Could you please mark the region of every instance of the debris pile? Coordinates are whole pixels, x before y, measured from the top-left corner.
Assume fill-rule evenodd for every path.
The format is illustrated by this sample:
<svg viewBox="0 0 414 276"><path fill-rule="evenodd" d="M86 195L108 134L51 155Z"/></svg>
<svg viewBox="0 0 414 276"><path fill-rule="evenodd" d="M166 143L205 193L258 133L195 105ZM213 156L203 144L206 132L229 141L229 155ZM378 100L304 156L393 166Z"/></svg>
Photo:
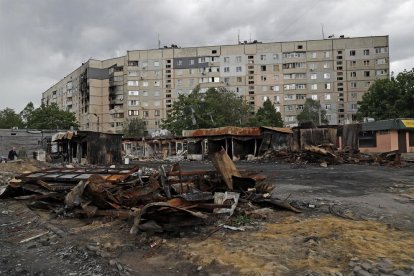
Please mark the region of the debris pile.
<svg viewBox="0 0 414 276"><path fill-rule="evenodd" d="M29 207L51 210L61 215L80 215L89 217L102 216L108 216L118 218L133 218L134 222L130 232L135 233L141 231L160 232L186 226L208 223L221 216L231 216L240 202L256 204L262 206L283 208L296 212L301 211L290 205L287 200L281 200L274 197L274 186L265 182L265 177L253 172L243 172L238 170L225 151L215 152L211 157L216 170L183 171L178 163L170 167L160 166L158 170L146 168L133 167L132 169L122 168L59 168L47 169L20 175L10 181L8 185L0 188L0 198L13 198L19 200L30 200Z"/></svg>
<svg viewBox="0 0 414 276"><path fill-rule="evenodd" d="M297 164L318 163L322 165L355 164L369 164L391 166L402 166L405 164L401 160L401 154L397 151L388 152L377 154L366 154L358 151L346 149L337 149L331 144L323 144L325 145L311 146L305 146L303 150L299 152L291 152L287 150L270 150L265 152L260 158L260 160L271 161L280 161Z"/></svg>

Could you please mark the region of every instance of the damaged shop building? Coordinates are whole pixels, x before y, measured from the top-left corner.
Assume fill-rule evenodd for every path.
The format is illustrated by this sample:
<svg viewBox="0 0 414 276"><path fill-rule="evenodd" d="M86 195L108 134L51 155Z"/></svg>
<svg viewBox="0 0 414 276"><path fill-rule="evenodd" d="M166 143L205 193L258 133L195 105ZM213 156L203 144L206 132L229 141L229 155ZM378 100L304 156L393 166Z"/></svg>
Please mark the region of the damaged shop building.
<svg viewBox="0 0 414 276"><path fill-rule="evenodd" d="M359 148L361 152L370 153L375 153L397 151L400 153L414 153L414 119L395 119L383 120L372 122L363 123L359 139Z"/></svg>
<svg viewBox="0 0 414 276"><path fill-rule="evenodd" d="M63 156L63 161L82 164L103 165L122 164L122 154L121 150L122 142L122 134L117 134L87 131L69 131L67 132L61 132L56 134L52 137L52 141L57 147L56 151Z"/></svg>

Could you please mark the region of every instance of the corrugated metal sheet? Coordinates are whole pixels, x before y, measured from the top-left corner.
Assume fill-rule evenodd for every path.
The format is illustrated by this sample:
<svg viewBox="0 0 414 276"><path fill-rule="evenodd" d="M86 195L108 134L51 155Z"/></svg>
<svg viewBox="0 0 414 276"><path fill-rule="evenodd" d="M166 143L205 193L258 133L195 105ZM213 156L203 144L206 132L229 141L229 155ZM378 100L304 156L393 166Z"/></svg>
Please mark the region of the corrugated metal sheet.
<svg viewBox="0 0 414 276"><path fill-rule="evenodd" d="M255 136L259 137L260 135L260 128L254 127L222 127L218 128L205 129L189 130L183 130L183 132L182 133L184 137L199 137L220 136L226 135L233 136Z"/></svg>
<svg viewBox="0 0 414 276"><path fill-rule="evenodd" d="M273 131L278 132L286 133L288 134L292 134L293 132L291 128L274 127L271 127L263 126L260 128Z"/></svg>

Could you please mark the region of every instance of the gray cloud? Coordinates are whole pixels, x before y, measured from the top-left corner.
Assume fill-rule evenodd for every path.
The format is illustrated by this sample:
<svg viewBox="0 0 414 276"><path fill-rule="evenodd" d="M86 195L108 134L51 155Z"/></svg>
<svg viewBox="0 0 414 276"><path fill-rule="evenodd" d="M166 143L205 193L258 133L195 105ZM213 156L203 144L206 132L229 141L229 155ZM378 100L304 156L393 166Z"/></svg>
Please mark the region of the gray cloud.
<svg viewBox="0 0 414 276"><path fill-rule="evenodd" d="M159 33L163 45L176 44L184 47L201 45L232 44L237 43L237 34L243 40L256 39L264 42L315 39L322 38L321 27L323 23L325 35L331 34L351 36L390 35L391 70L396 73L414 67L414 54L411 48L414 43L414 36L410 33L414 26L411 13L414 9L414 1L406 0L387 1L383 0L316 0L312 1L300 0L283 1L279 0L160 0L156 1L146 0L92 0L88 1L42 0L25 1L21 0L0 0L0 109L10 107L19 112L29 101L40 104L41 93L89 58L104 59L126 54L126 50L153 48L157 48L157 34Z"/></svg>

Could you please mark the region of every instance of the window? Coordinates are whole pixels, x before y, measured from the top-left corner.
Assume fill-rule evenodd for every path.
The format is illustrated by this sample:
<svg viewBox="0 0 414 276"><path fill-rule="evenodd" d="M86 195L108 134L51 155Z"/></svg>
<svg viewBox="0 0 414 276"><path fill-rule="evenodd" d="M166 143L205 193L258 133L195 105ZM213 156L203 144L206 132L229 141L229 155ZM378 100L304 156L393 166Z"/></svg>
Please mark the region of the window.
<svg viewBox="0 0 414 276"><path fill-rule="evenodd" d="M315 68L315 64L314 63L310 63L309 65L309 69L312 70L316 69Z"/></svg>
<svg viewBox="0 0 414 276"><path fill-rule="evenodd" d="M331 104L325 104L325 110L330 110L331 108Z"/></svg>
<svg viewBox="0 0 414 276"><path fill-rule="evenodd" d="M370 71L364 71L364 76L366 77L370 77Z"/></svg>
<svg viewBox="0 0 414 276"><path fill-rule="evenodd" d="M157 117L161 115L161 111L159 110L155 110L154 112L154 116L158 116Z"/></svg>
<svg viewBox="0 0 414 276"><path fill-rule="evenodd" d="M303 49L303 45L299 45L298 44L297 49Z"/></svg>
<svg viewBox="0 0 414 276"><path fill-rule="evenodd" d="M242 57L240 56L236 56L236 61L237 63L241 63L242 61Z"/></svg>
<svg viewBox="0 0 414 276"><path fill-rule="evenodd" d="M139 115L139 111L137 110L128 110L128 115L131 116L138 116Z"/></svg>
<svg viewBox="0 0 414 276"><path fill-rule="evenodd" d="M143 111L143 117L149 117L149 111Z"/></svg>
<svg viewBox="0 0 414 276"><path fill-rule="evenodd" d="M273 69L275 72L279 71L279 64L275 64L277 65L273 65Z"/></svg>
<svg viewBox="0 0 414 276"><path fill-rule="evenodd" d="M350 85L351 83L351 88L356 88L357 87L357 83L355 82L351 82Z"/></svg>
<svg viewBox="0 0 414 276"><path fill-rule="evenodd" d="M142 85L145 87L149 86L148 85L148 81L144 81Z"/></svg>
<svg viewBox="0 0 414 276"><path fill-rule="evenodd" d="M325 62L323 67L326 69L329 68L329 63L327 62Z"/></svg>
<svg viewBox="0 0 414 276"><path fill-rule="evenodd" d="M350 56L355 56L356 55L356 51L354 50L350 50Z"/></svg>
<svg viewBox="0 0 414 276"><path fill-rule="evenodd" d="M161 64L160 63L159 61L154 61L154 66L157 67Z"/></svg>
<svg viewBox="0 0 414 276"><path fill-rule="evenodd" d="M358 108L358 104L354 103L352 104L351 105L351 109L353 110L357 110Z"/></svg>
<svg viewBox="0 0 414 276"><path fill-rule="evenodd" d="M325 89L330 90L331 88L331 83L325 83Z"/></svg>
<svg viewBox="0 0 414 276"><path fill-rule="evenodd" d="M147 97L148 95L148 91L143 91L142 94L142 96Z"/></svg>
<svg viewBox="0 0 414 276"><path fill-rule="evenodd" d="M142 68L145 69L147 67L148 63L146 62L142 62Z"/></svg>
<svg viewBox="0 0 414 276"><path fill-rule="evenodd" d="M375 51L377 54L382 53L387 53L388 51L388 47L377 47L376 46Z"/></svg>
<svg viewBox="0 0 414 276"><path fill-rule="evenodd" d="M280 89L279 85L276 85L271 87L272 89L272 91L276 92L280 91Z"/></svg>
<svg viewBox="0 0 414 276"><path fill-rule="evenodd" d="M260 60L265 61L266 59L266 55L260 55Z"/></svg>
<svg viewBox="0 0 414 276"><path fill-rule="evenodd" d="M317 90L317 84L311 84L311 90Z"/></svg>
<svg viewBox="0 0 414 276"><path fill-rule="evenodd" d="M177 71L176 69L176 74L180 76L181 75L183 74L183 70L182 69L178 69Z"/></svg>
<svg viewBox="0 0 414 276"><path fill-rule="evenodd" d="M367 88L370 86L371 82L368 81L367 83L366 81L364 86Z"/></svg>
<svg viewBox="0 0 414 276"><path fill-rule="evenodd" d="M230 67L224 67L224 72L228 73L229 71L230 73Z"/></svg>
<svg viewBox="0 0 414 276"><path fill-rule="evenodd" d="M139 91L130 91L129 90L128 95L133 96L138 96L139 95Z"/></svg>
<svg viewBox="0 0 414 276"><path fill-rule="evenodd" d="M236 72L242 72L242 67L241 66L237 66L236 68Z"/></svg>
<svg viewBox="0 0 414 276"><path fill-rule="evenodd" d="M350 72L350 77L355 78L356 76L356 72L354 71L352 72Z"/></svg>
<svg viewBox="0 0 414 276"><path fill-rule="evenodd" d="M330 73L324 73L324 79L330 79Z"/></svg>
<svg viewBox="0 0 414 276"><path fill-rule="evenodd" d="M128 71L128 76L138 76L138 71Z"/></svg>
<svg viewBox="0 0 414 276"><path fill-rule="evenodd" d="M387 75L387 69L382 69L380 70L376 70L376 75Z"/></svg>
<svg viewBox="0 0 414 276"><path fill-rule="evenodd" d="M195 62L194 59L190 59L190 65L194 65Z"/></svg>
<svg viewBox="0 0 414 276"><path fill-rule="evenodd" d="M273 54L273 58L274 60L278 60L279 58L279 54Z"/></svg>
<svg viewBox="0 0 414 276"><path fill-rule="evenodd" d="M364 66L369 66L369 60L364 60Z"/></svg>
<svg viewBox="0 0 414 276"><path fill-rule="evenodd" d="M317 79L317 74L316 73L312 73L311 75L310 73L310 78L313 79Z"/></svg>
<svg viewBox="0 0 414 276"><path fill-rule="evenodd" d="M279 75L274 75L274 81L279 81Z"/></svg>
<svg viewBox="0 0 414 276"><path fill-rule="evenodd" d="M181 59L179 60L178 60L177 64L178 66L182 66L183 63Z"/></svg>
<svg viewBox="0 0 414 276"><path fill-rule="evenodd" d="M351 94L351 98L355 100L356 98L357 100L357 97L358 93L356 92L352 92Z"/></svg>
<svg viewBox="0 0 414 276"><path fill-rule="evenodd" d="M275 103L280 103L280 96L274 96L274 99Z"/></svg>
<svg viewBox="0 0 414 276"><path fill-rule="evenodd" d="M295 106L296 105L286 105L285 107L285 111L293 111Z"/></svg>
<svg viewBox="0 0 414 276"><path fill-rule="evenodd" d="M162 81L154 81L154 85L155 87L159 87L161 82Z"/></svg>
<svg viewBox="0 0 414 276"><path fill-rule="evenodd" d="M331 100L331 94L327 93L325 94L324 95L324 99L327 100Z"/></svg>
<svg viewBox="0 0 414 276"><path fill-rule="evenodd" d="M138 84L138 81L128 81L128 86L138 86L139 82Z"/></svg>
<svg viewBox="0 0 414 276"><path fill-rule="evenodd" d="M378 59L376 60L376 64L381 65L382 64L386 64L386 59L384 58L380 58L382 59Z"/></svg>
<svg viewBox="0 0 414 276"><path fill-rule="evenodd" d="M236 80L238 82L242 82L242 77L237 77Z"/></svg>
<svg viewBox="0 0 414 276"><path fill-rule="evenodd" d="M138 66L138 61L128 61L128 66L134 66L134 67Z"/></svg>
<svg viewBox="0 0 414 276"><path fill-rule="evenodd" d="M312 52L311 54L311 58L317 58L317 53L316 52Z"/></svg>
<svg viewBox="0 0 414 276"><path fill-rule="evenodd" d="M325 51L324 53L324 57L327 58L331 57L330 56L330 52L329 51Z"/></svg>
<svg viewBox="0 0 414 276"><path fill-rule="evenodd" d="M306 99L306 94L296 94L296 99L300 99L301 100Z"/></svg>
<svg viewBox="0 0 414 276"><path fill-rule="evenodd" d="M261 76L261 81L266 81L267 77L264 75Z"/></svg>
<svg viewBox="0 0 414 276"><path fill-rule="evenodd" d="M179 79L177 81L177 86L181 86L182 85L182 81L183 80Z"/></svg>
<svg viewBox="0 0 414 276"><path fill-rule="evenodd" d="M312 100L317 100L318 98L319 97L315 94L312 94L311 97Z"/></svg>
<svg viewBox="0 0 414 276"><path fill-rule="evenodd" d="M288 122L295 122L296 120L296 116L285 116L285 121Z"/></svg>
<svg viewBox="0 0 414 276"><path fill-rule="evenodd" d="M284 97L284 99L285 101L294 100L296 99L296 95L294 94L286 94Z"/></svg>
<svg viewBox="0 0 414 276"><path fill-rule="evenodd" d="M200 57L199 60L200 63L202 63L206 62L206 58L204 57Z"/></svg>
<svg viewBox="0 0 414 276"><path fill-rule="evenodd" d="M229 59L231 58L227 57L224 57L224 63L229 63Z"/></svg>
<svg viewBox="0 0 414 276"><path fill-rule="evenodd" d="M128 106L138 106L139 105L139 101L137 100L129 100L128 102Z"/></svg>
<svg viewBox="0 0 414 276"><path fill-rule="evenodd" d="M363 52L363 55L367 56L368 54L369 56L369 49L365 49Z"/></svg>

